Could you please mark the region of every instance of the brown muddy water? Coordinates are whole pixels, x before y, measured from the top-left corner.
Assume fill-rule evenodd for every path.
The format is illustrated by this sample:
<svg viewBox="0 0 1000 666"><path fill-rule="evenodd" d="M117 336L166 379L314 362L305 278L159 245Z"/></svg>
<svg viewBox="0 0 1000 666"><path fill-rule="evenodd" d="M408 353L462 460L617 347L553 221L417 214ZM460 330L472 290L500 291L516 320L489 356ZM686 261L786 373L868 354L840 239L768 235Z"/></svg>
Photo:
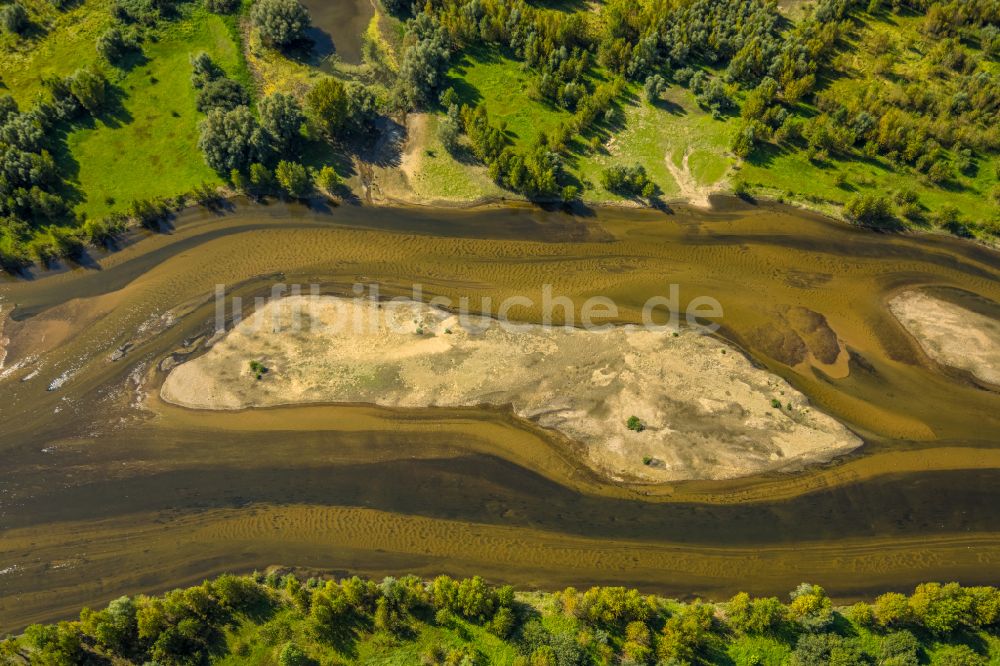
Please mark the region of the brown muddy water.
<svg viewBox="0 0 1000 666"><path fill-rule="evenodd" d="M965 374L935 365L890 315L885 302L901 289L922 288L995 317L1000 299L999 255L952 239L878 235L786 208L734 208L723 212L604 210L581 217L523 207L451 210L344 207L329 209L241 205L226 215L190 210L166 234L147 234L117 252L65 270L0 281L7 354L0 387L0 632L17 630L29 622L61 618L124 593L160 591L224 571L246 571L279 563L337 572L482 574L493 580L545 588L613 582L669 594L723 598L738 589L781 595L803 580L820 583L845 600L934 578L996 584L1000 549L1000 393ZM388 409L362 405L300 406L233 412L198 412L165 405L155 397L167 366L197 352L213 328L215 284L245 298L266 294L275 282L321 284L325 293L347 295L354 282L377 282L388 296L422 282L425 296L502 299L520 293L540 302L543 283L579 302L593 295L611 296L621 307L621 322L638 321L640 304L677 282L683 301L709 294L725 307L721 336L808 395L814 404L854 429L867 444L846 460L789 474L724 481L635 486L608 483L580 464L574 445L498 409ZM512 312L517 319L537 322L541 312L528 306Z"/></svg>
<svg viewBox="0 0 1000 666"><path fill-rule="evenodd" d="M315 54L320 58L335 57L345 63L356 66L362 62L362 43L367 27L375 12L374 0L303 0L303 4L309 12L313 26L308 35L313 40Z"/></svg>

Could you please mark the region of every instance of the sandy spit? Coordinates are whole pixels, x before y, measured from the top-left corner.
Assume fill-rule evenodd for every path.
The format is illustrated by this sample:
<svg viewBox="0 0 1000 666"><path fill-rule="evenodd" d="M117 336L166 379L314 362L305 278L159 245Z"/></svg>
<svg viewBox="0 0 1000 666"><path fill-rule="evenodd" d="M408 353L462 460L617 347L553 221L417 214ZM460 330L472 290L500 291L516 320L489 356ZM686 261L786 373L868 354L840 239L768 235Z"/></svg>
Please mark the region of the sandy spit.
<svg viewBox="0 0 1000 666"><path fill-rule="evenodd" d="M921 291L911 290L903 292L889 301L889 308L897 319L917 341L926 354L940 364L968 371L980 380L1000 386L1000 321L933 297Z"/></svg>
<svg viewBox="0 0 1000 666"><path fill-rule="evenodd" d="M425 304L408 301L379 303L326 296L280 298L257 310L203 355L172 369L160 391L164 401L195 409L232 409L317 402L369 403L394 407L509 405L518 416L584 444L589 465L613 478L649 481L729 478L825 461L858 447L862 441L834 419L810 407L806 398L780 378L753 366L741 353L719 341L692 331L649 330L621 326L599 331L521 324L513 331L492 319L462 317ZM629 429L625 423L634 415L646 426L640 433ZM258 380L251 360L267 368Z"/></svg>

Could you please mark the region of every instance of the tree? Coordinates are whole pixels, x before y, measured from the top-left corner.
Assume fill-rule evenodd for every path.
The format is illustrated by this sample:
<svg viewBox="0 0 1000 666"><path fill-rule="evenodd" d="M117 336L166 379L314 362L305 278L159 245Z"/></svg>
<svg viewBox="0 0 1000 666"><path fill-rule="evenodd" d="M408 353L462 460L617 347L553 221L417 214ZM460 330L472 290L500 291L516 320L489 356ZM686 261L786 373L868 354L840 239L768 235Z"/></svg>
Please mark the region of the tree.
<svg viewBox="0 0 1000 666"><path fill-rule="evenodd" d="M915 621L931 632L937 635L949 635L961 626L974 627L973 614L973 598L956 583L942 585L937 582L918 585L908 601L909 608Z"/></svg>
<svg viewBox="0 0 1000 666"><path fill-rule="evenodd" d="M421 13L411 24L411 32L417 36L417 41L408 47L404 52L399 73L399 79L402 91L411 104L420 107L426 107L432 104L436 98L436 92L446 71L449 54L449 50L443 32L433 19L427 13Z"/></svg>
<svg viewBox="0 0 1000 666"><path fill-rule="evenodd" d="M138 44L134 35L125 33L119 26L112 26L105 31L98 39L96 43L96 47L98 54L112 64L118 63L124 56L127 52L138 49Z"/></svg>
<svg viewBox="0 0 1000 666"><path fill-rule="evenodd" d="M803 634L796 644L791 663L797 666L853 666L866 663L858 644L856 640L846 639L836 634L824 633L817 634Z"/></svg>
<svg viewBox="0 0 1000 666"><path fill-rule="evenodd" d="M297 198L301 198L307 196L312 189L313 184L307 169L299 163L282 160L278 164L275 170L275 177L279 185L291 196Z"/></svg>
<svg viewBox="0 0 1000 666"><path fill-rule="evenodd" d="M105 105L107 96L107 81L99 71L88 69L79 69L68 80L69 89L73 95L87 111L96 116Z"/></svg>
<svg viewBox="0 0 1000 666"><path fill-rule="evenodd" d="M660 74L648 76L644 84L644 91L647 101L654 103L659 100L661 96L667 87L665 79Z"/></svg>
<svg viewBox="0 0 1000 666"><path fill-rule="evenodd" d="M213 109L199 125L200 134L198 144L204 155L208 165L220 173L229 174L233 168L244 172L255 162L261 161L266 154L267 149L265 136L249 108L245 106L239 106L231 110Z"/></svg>
<svg viewBox="0 0 1000 666"><path fill-rule="evenodd" d="M265 40L277 47L284 48L302 39L306 29L310 27L310 18L306 9L295 0L257 0L253 6L250 13L252 23L258 29Z"/></svg>
<svg viewBox="0 0 1000 666"><path fill-rule="evenodd" d="M341 185L342 180L337 172L332 166L326 165L321 168L315 175L314 180L317 187L330 194L334 193Z"/></svg>
<svg viewBox="0 0 1000 666"><path fill-rule="evenodd" d="M254 192L259 195L267 192L273 186L273 177L270 171L261 163L252 163L249 169L249 183Z"/></svg>
<svg viewBox="0 0 1000 666"><path fill-rule="evenodd" d="M344 89L347 100L347 122L358 131L370 131L379 113L377 98L371 88L359 82L350 81L345 84Z"/></svg>
<svg viewBox="0 0 1000 666"><path fill-rule="evenodd" d="M7 32L18 34L22 33L27 27L29 22L28 14L22 5L18 2L14 2L1 8L0 9L0 23Z"/></svg>
<svg viewBox="0 0 1000 666"><path fill-rule="evenodd" d="M790 594L792 601L788 608L789 616L804 628L810 631L821 631L827 628L833 623L834 619L831 600L827 597L824 589L817 585L802 583Z"/></svg>
<svg viewBox="0 0 1000 666"><path fill-rule="evenodd" d="M126 595L111 602L105 610L96 612L85 609L81 614L81 621L84 633L94 638L98 645L118 656L127 657L134 648L138 637L138 627L136 617L136 607L133 601Z"/></svg>
<svg viewBox="0 0 1000 666"><path fill-rule="evenodd" d="M908 631L896 631L885 635L880 643L878 652L879 664L887 666L917 666L918 662L919 643L915 636Z"/></svg>
<svg viewBox="0 0 1000 666"><path fill-rule="evenodd" d="M344 85L337 79L330 77L324 77L306 93L305 102L305 113L313 127L322 135L328 138L335 138L347 122L348 101Z"/></svg>
<svg viewBox="0 0 1000 666"><path fill-rule="evenodd" d="M229 14L235 11L240 4L239 0L205 0L205 7L211 12L218 14Z"/></svg>
<svg viewBox="0 0 1000 666"><path fill-rule="evenodd" d="M783 604L775 597L751 599L747 593L739 593L732 598L727 606L727 619L730 626L738 632L750 634L763 634L775 631L780 627L786 616L786 610Z"/></svg>
<svg viewBox="0 0 1000 666"><path fill-rule="evenodd" d="M751 119L742 121L735 135L731 147L732 152L738 157L744 159L748 157L753 153L758 141L766 137L767 133L766 127L759 121L755 119Z"/></svg>
<svg viewBox="0 0 1000 666"><path fill-rule="evenodd" d="M263 128L269 134L274 152L279 155L288 155L296 147L301 136L301 128L304 121L304 117L301 107L296 99L289 95L279 92L268 96L261 100L259 107L260 121Z"/></svg>
<svg viewBox="0 0 1000 666"><path fill-rule="evenodd" d="M198 110L206 113L215 109L230 110L240 106L247 106L249 102L249 97L245 89L237 82L228 78L216 78L205 83L198 92L196 104Z"/></svg>
<svg viewBox="0 0 1000 666"><path fill-rule="evenodd" d="M214 63L209 55L203 51L191 57L192 73L192 86L199 90L212 81L220 77L223 73L220 67Z"/></svg>
<svg viewBox="0 0 1000 666"><path fill-rule="evenodd" d="M669 618L665 624L658 645L658 652L661 659L684 663L695 663L707 647L712 635L712 610L710 606L696 602L686 606Z"/></svg>
<svg viewBox="0 0 1000 666"><path fill-rule="evenodd" d="M411 13L413 6L412 0L382 0L382 4L388 12L398 17Z"/></svg>
<svg viewBox="0 0 1000 666"><path fill-rule="evenodd" d="M449 108L447 115L440 122L438 128L438 136L446 150L450 153L454 154L459 146L459 141L461 134L461 122L457 105L452 104Z"/></svg>

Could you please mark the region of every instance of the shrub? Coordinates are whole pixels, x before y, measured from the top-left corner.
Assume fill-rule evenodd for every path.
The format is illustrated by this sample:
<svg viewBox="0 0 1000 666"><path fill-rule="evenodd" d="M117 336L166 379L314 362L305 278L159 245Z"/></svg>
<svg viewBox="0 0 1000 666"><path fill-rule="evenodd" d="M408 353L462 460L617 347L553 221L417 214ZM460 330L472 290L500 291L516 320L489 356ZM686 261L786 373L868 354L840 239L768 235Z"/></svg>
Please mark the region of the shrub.
<svg viewBox="0 0 1000 666"><path fill-rule="evenodd" d="M849 220L858 224L875 227L884 227L893 221L891 202L886 196L873 192L856 195L845 204L844 211Z"/></svg>
<svg viewBox="0 0 1000 666"><path fill-rule="evenodd" d="M622 166L614 166L604 170L601 174L601 184L606 190L625 196L636 196L640 195L649 197L655 194L655 185L649 177L642 165L635 165L630 167Z"/></svg>
<svg viewBox="0 0 1000 666"><path fill-rule="evenodd" d="M98 39L96 43L96 47L98 54L112 64L118 63L124 56L127 52L139 49L138 41L133 34L128 34L117 26L112 26L105 31Z"/></svg>
<svg viewBox="0 0 1000 666"><path fill-rule="evenodd" d="M314 178L316 186L320 189L331 194L337 190L342 183L342 180L337 172L332 166L326 165L317 171Z"/></svg>
<svg viewBox="0 0 1000 666"><path fill-rule="evenodd" d="M626 423L628 429L637 432L642 432L645 428L644 423L638 417L633 415L629 417Z"/></svg>
<svg viewBox="0 0 1000 666"><path fill-rule="evenodd" d="M245 106L249 104L249 96L241 84L229 78L218 78L206 82L198 92L196 104L198 110L205 113L215 109L220 109L228 111L240 106Z"/></svg>
<svg viewBox="0 0 1000 666"><path fill-rule="evenodd" d="M107 80L98 70L82 69L76 71L67 81L70 92L89 113L96 116L104 108L107 98Z"/></svg>
<svg viewBox="0 0 1000 666"><path fill-rule="evenodd" d="M268 368L263 365L263 364L256 360L251 360L249 363L249 368L253 376L258 380L260 380L264 374L268 372Z"/></svg>
<svg viewBox="0 0 1000 666"><path fill-rule="evenodd" d="M313 184L307 169L302 165L296 162L282 160L278 164L275 170L275 178L280 186L291 196L297 198L301 198L307 196L313 188Z"/></svg>
<svg viewBox="0 0 1000 666"><path fill-rule="evenodd" d="M238 8L240 4L239 0L205 0L205 7L211 12L218 14L228 14L233 12Z"/></svg>
<svg viewBox="0 0 1000 666"><path fill-rule="evenodd" d="M22 33L27 27L29 23L29 17L24 7L19 2L15 2L0 8L0 23L7 32L18 34Z"/></svg>

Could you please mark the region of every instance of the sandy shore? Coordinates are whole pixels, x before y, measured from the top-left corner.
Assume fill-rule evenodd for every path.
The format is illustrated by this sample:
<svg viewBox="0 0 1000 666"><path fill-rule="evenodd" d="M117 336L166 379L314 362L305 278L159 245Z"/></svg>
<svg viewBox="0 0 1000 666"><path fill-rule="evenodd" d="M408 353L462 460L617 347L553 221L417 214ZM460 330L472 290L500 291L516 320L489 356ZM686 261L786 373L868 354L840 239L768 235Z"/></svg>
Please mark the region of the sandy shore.
<svg viewBox="0 0 1000 666"><path fill-rule="evenodd" d="M1000 385L1000 321L936 298L919 291L911 290L894 297L889 303L890 310L897 319L918 342L926 354L940 364L968 371L982 381Z"/></svg>
<svg viewBox="0 0 1000 666"><path fill-rule="evenodd" d="M826 460L860 446L861 441L834 419L809 407L806 398L781 379L754 367L743 355L716 340L693 332L648 331L630 327L615 327L603 332L525 325L512 332L491 319L463 318L418 302L377 303L328 297L296 297L273 301L237 326L203 356L172 369L160 392L167 402L198 409L227 409L311 402L348 402L400 407L510 405L516 414L584 445L591 465L613 477L657 481L699 478L721 479ZM630 431L625 424L634 415L646 426L642 432ZM257 380L251 360L268 368ZM300 331L292 326L297 311Z"/></svg>

